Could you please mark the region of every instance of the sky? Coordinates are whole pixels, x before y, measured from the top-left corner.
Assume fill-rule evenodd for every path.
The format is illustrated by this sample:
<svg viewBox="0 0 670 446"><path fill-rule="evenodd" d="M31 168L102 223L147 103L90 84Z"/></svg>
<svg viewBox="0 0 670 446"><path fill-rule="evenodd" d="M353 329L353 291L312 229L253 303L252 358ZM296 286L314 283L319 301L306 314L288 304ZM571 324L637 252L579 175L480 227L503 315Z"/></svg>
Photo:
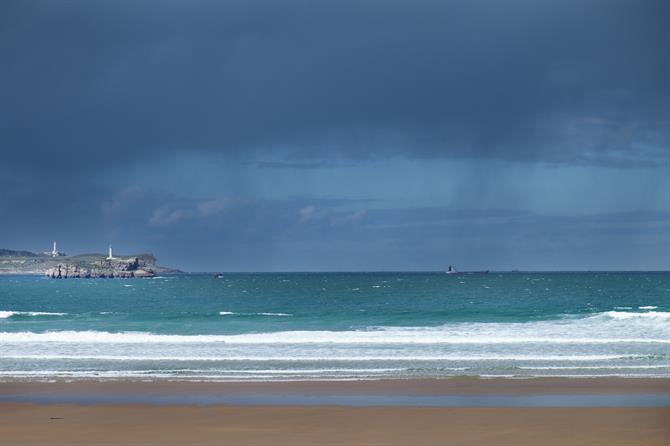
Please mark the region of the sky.
<svg viewBox="0 0 670 446"><path fill-rule="evenodd" d="M444 270L450 263L462 270L670 270L670 26L670 2L663 0L487 0L455 1L399 0L57 1L0 1L0 248L48 251L54 239L66 253L104 252L110 242L117 253L154 252L160 263L189 271L313 271Z"/></svg>

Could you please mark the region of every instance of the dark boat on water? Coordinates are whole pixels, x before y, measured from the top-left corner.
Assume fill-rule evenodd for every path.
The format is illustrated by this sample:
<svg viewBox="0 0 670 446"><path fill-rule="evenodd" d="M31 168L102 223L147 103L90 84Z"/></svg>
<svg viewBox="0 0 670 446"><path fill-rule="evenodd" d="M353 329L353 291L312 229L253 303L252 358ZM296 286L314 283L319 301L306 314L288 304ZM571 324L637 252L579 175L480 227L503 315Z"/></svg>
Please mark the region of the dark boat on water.
<svg viewBox="0 0 670 446"><path fill-rule="evenodd" d="M458 271L451 265L449 265L448 270L447 268L446 274L453 275L457 275L455 274L462 275L483 274L488 274L490 270L480 271L466 271L460 272L462 271Z"/></svg>

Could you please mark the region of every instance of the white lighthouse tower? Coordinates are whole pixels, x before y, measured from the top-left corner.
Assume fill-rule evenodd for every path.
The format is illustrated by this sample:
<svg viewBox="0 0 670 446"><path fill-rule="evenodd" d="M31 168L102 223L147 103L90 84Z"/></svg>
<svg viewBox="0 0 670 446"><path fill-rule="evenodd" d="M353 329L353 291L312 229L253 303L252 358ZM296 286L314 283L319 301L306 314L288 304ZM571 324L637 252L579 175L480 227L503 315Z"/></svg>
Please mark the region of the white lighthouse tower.
<svg viewBox="0 0 670 446"><path fill-rule="evenodd" d="M52 258L53 257L57 257L59 256L59 252L57 250L57 245L55 240L53 243L53 248L50 254Z"/></svg>
<svg viewBox="0 0 670 446"><path fill-rule="evenodd" d="M108 258L107 256L106 260L113 260L114 258L112 254L112 247L110 243L108 253Z"/></svg>

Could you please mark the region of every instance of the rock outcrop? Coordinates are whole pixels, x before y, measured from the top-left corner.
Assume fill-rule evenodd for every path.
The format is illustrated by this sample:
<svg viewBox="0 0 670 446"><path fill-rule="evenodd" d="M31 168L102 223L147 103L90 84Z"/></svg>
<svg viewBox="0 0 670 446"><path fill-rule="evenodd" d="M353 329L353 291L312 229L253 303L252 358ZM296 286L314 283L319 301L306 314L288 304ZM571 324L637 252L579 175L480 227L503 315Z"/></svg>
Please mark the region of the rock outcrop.
<svg viewBox="0 0 670 446"><path fill-rule="evenodd" d="M59 264L45 271L45 276L56 279L69 278L134 278L151 277L155 276L155 272L153 268L153 264L148 263L145 258L135 257L129 258L101 259L88 267L68 262Z"/></svg>
<svg viewBox="0 0 670 446"><path fill-rule="evenodd" d="M56 278L118 277L123 278L128 277L151 277L157 274L179 273L181 271L171 268L157 265L155 255L148 253L141 253L132 255L118 256L110 259L103 254L97 253L53 257L49 255L37 254L27 251L0 249L0 275L18 275L33 274Z"/></svg>

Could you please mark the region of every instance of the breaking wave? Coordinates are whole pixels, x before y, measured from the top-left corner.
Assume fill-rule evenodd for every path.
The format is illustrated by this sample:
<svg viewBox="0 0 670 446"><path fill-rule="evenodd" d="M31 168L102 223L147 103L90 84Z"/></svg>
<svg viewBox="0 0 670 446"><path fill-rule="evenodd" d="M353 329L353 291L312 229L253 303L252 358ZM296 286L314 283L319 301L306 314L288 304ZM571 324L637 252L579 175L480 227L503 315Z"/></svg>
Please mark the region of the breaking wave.
<svg viewBox="0 0 670 446"><path fill-rule="evenodd" d="M0 319L4 319L9 318L15 316L64 316L68 313L54 312L38 312L16 311L0 311Z"/></svg>
<svg viewBox="0 0 670 446"><path fill-rule="evenodd" d="M224 335L220 334L192 335L158 334L143 332L76 331L18 332L0 332L0 343L37 343L146 344L206 344L210 343L237 344L352 344L361 345L444 344L465 345L482 344L486 345L503 344L613 344L629 343L650 344L670 344L670 312L658 312L652 311L643 313L611 311L581 318L567 317L558 320L508 323L494 322L469 322L451 323L435 327L370 327L366 329L345 331L307 330ZM285 313L255 313L259 315L279 316Z"/></svg>

